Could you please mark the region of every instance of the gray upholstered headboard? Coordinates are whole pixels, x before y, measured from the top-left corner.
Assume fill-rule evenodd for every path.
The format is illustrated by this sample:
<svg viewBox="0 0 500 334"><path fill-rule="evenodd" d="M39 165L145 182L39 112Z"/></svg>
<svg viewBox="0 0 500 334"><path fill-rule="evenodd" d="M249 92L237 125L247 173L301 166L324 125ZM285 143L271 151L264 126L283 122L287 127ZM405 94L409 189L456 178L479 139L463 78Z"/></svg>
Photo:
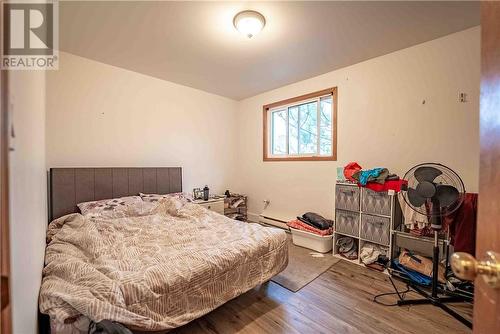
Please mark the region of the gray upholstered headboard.
<svg viewBox="0 0 500 334"><path fill-rule="evenodd" d="M132 195L137 195L141 192L162 194L182 192L182 169L178 167L163 167L161 168L51 168L49 176L49 221L67 214L79 212L76 204L87 201L100 200Z"/></svg>

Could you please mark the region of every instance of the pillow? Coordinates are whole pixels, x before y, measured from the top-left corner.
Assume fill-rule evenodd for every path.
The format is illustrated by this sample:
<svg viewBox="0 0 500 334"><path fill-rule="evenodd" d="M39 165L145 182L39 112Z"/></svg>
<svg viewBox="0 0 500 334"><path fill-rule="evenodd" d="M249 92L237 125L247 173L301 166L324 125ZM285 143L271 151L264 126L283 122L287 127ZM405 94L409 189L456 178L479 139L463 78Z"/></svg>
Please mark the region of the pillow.
<svg viewBox="0 0 500 334"><path fill-rule="evenodd" d="M112 218L125 217L129 215L130 207L132 205L141 205L143 202L140 196L127 196L118 198L101 200L97 201L84 202L77 205L82 215L87 216L103 217L108 218Z"/></svg>
<svg viewBox="0 0 500 334"><path fill-rule="evenodd" d="M173 216L178 216L179 214L179 210L181 210L188 202L184 197L170 196L165 196L167 197L160 198L158 202L144 202L146 203L153 204L153 203L158 205L157 212L161 212L166 213Z"/></svg>
<svg viewBox="0 0 500 334"><path fill-rule="evenodd" d="M192 197L188 194L180 192L176 193L166 194L147 194L141 193L139 194L143 201L150 202L157 202L165 198L175 198L183 201L190 202L192 201Z"/></svg>

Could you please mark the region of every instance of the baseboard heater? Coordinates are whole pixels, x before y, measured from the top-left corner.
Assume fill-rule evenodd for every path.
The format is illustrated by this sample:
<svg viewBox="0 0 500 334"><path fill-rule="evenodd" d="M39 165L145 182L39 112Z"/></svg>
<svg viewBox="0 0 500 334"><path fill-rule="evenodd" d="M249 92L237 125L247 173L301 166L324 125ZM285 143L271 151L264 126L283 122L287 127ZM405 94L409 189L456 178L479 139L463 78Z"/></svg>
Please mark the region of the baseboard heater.
<svg viewBox="0 0 500 334"><path fill-rule="evenodd" d="M287 226L285 221L267 216L261 214L260 216L259 214L259 222L263 224L270 225L284 229L289 230L288 226Z"/></svg>

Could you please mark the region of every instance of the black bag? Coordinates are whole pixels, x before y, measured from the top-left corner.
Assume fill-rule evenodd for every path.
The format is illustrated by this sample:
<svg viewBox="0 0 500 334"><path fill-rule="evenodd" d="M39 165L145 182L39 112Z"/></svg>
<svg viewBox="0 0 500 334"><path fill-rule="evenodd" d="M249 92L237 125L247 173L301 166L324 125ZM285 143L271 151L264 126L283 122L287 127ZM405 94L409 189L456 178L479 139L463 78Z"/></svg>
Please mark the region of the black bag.
<svg viewBox="0 0 500 334"><path fill-rule="evenodd" d="M132 334L132 332L127 328L121 324L116 322L113 322L109 320L102 320L104 321L96 322L91 322L89 326L89 334Z"/></svg>
<svg viewBox="0 0 500 334"><path fill-rule="evenodd" d="M313 227L317 228L321 230L325 230L329 228L329 227L333 225L333 221L327 219L318 214L312 212L308 212L304 214L303 213L302 217L297 217L299 220Z"/></svg>

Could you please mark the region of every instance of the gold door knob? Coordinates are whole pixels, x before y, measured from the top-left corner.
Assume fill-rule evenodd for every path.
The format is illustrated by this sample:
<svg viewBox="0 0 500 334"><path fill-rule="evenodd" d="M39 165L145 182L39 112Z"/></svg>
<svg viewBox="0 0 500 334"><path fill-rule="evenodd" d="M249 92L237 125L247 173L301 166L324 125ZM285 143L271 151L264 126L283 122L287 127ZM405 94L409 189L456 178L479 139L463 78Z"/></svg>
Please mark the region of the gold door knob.
<svg viewBox="0 0 500 334"><path fill-rule="evenodd" d="M481 275L487 284L494 288L500 288L500 254L491 251L487 251L486 254L486 259L478 262L472 255L462 252L457 252L452 255L451 260L451 266L453 271L458 278L471 281L475 279L477 275Z"/></svg>

